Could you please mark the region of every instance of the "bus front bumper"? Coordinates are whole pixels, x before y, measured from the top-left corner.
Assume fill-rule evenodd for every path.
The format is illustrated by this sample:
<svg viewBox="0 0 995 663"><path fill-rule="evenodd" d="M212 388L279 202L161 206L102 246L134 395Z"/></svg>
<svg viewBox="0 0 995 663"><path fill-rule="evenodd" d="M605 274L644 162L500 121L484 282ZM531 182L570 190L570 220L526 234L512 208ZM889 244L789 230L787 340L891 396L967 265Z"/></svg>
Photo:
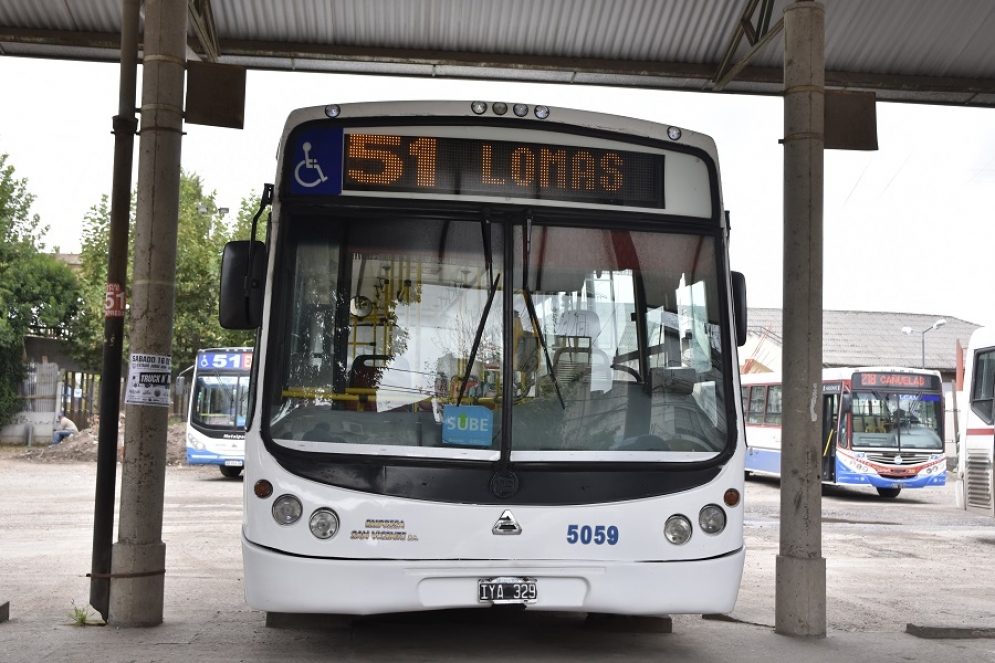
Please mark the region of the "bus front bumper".
<svg viewBox="0 0 995 663"><path fill-rule="evenodd" d="M464 608L490 607L492 603L478 601L478 581L500 577L536 579L537 601L524 607L535 610L586 612L633 615L698 614L724 614L733 611L740 586L746 547L717 558L675 562L618 562L571 560L367 560L308 558L286 554L251 543L242 535L245 597L251 608L270 612L359 615Z"/></svg>

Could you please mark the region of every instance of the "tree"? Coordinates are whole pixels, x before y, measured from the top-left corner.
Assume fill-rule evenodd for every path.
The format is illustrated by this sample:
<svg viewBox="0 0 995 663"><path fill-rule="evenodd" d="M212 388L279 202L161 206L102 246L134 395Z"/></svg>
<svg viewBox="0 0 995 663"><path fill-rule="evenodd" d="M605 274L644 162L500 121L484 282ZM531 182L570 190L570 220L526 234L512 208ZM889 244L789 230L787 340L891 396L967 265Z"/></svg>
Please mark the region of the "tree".
<svg viewBox="0 0 995 663"><path fill-rule="evenodd" d="M0 153L0 235L5 239L0 245L0 304L5 314L0 321L0 423L8 423L21 408L18 386L25 375L24 356L24 338L29 332L44 329L63 336L69 333L72 322L82 302L79 286L70 268L50 255L42 253L45 245L39 240L48 228L41 226L40 216L29 213L35 197L27 191L27 179L16 179L14 167L7 164L8 155Z"/></svg>
<svg viewBox="0 0 995 663"><path fill-rule="evenodd" d="M68 343L68 353L83 367L90 370L99 370L102 366L102 361L105 315L105 297L108 266L110 211L108 196L103 195L99 204L91 208L84 217L79 278L83 301L78 312ZM129 254L127 262L128 284L131 280L132 254L133 242L129 242ZM130 217L129 237L134 238L134 199L132 199L132 213Z"/></svg>
<svg viewBox="0 0 995 663"><path fill-rule="evenodd" d="M177 235L177 254L172 353L172 365L175 374L193 364L198 349L209 347L241 346L251 344L252 334L221 329L217 319L217 307L221 254L225 242L245 224L244 211L253 204L244 199L236 221L228 223L216 213L215 192L205 193L203 182L197 174L181 171ZM84 217L83 249L80 256L86 303L74 333L72 356L88 368L97 368L101 361L103 330L103 310L107 268L107 257L110 213L106 197ZM131 299L131 270L133 262L134 216L133 212L129 248L127 298ZM128 354L126 337L124 355Z"/></svg>

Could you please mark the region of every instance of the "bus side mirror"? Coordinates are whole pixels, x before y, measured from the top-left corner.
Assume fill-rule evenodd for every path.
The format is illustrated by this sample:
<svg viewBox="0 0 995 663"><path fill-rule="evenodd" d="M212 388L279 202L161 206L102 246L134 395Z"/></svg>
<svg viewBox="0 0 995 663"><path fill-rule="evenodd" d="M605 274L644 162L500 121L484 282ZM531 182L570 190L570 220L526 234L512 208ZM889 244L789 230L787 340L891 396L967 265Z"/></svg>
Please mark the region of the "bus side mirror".
<svg viewBox="0 0 995 663"><path fill-rule="evenodd" d="M222 258L219 300L219 322L225 329L257 329L262 323L263 295L266 273L266 263L267 251L264 242L243 240L226 243Z"/></svg>
<svg viewBox="0 0 995 663"><path fill-rule="evenodd" d="M741 347L745 345L747 341L747 293L745 276L739 272L733 271L731 274L732 282L733 306L737 345Z"/></svg>
<svg viewBox="0 0 995 663"><path fill-rule="evenodd" d="M841 397L841 410L844 414L852 412L852 395L849 393L843 393Z"/></svg>

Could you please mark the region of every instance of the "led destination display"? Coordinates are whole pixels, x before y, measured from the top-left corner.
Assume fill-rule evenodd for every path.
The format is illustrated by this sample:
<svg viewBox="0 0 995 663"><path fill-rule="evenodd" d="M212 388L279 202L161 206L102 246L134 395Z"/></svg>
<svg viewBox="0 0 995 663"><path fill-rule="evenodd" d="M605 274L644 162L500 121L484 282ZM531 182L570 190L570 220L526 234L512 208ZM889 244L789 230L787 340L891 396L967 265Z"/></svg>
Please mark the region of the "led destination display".
<svg viewBox="0 0 995 663"><path fill-rule="evenodd" d="M295 194L338 195L352 191L368 191L559 200L581 203L661 209L665 208L664 189L664 155L589 147L465 138L354 133L345 135L341 129L304 131L299 135L290 187Z"/></svg>
<svg viewBox="0 0 995 663"><path fill-rule="evenodd" d="M925 374L859 372L853 374L851 385L853 389L867 388L901 390L911 389L916 390L930 390L935 391L941 388L939 376Z"/></svg>
<svg viewBox="0 0 995 663"><path fill-rule="evenodd" d="M663 184L664 155L585 147L473 139L369 134L347 134L345 138L345 151L343 189L547 199L611 205L664 208Z"/></svg>

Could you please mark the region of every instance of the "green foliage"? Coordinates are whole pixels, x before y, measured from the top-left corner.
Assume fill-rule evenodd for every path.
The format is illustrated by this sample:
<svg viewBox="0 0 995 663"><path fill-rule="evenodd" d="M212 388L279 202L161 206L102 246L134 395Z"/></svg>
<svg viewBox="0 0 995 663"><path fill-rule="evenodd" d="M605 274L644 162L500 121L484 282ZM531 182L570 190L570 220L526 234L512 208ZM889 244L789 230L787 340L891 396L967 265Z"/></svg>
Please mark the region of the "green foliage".
<svg viewBox="0 0 995 663"><path fill-rule="evenodd" d="M90 620L91 614L88 606L80 607L76 605L74 599L72 602L72 607L68 615L71 620L73 625L78 626L85 626L90 623L93 623Z"/></svg>
<svg viewBox="0 0 995 663"><path fill-rule="evenodd" d="M18 382L26 375L22 359L24 351L23 337L30 332L44 328L60 335L68 334L82 300L78 283L69 267L41 251L44 247L40 239L47 229L41 225L39 216L29 214L34 197L27 191L27 180L15 178L14 166L7 164L8 155L0 153L0 234L4 241L0 243L0 306L5 314L0 319L0 423L6 423L19 411Z"/></svg>
<svg viewBox="0 0 995 663"><path fill-rule="evenodd" d="M243 200L236 220L229 222L216 213L215 192L206 193L201 178L196 174L183 171L181 175L177 233L177 255L172 354L173 372L179 372L192 364L199 348L251 345L253 338L252 334L221 329L217 319L217 304L221 257L224 244L247 225L244 216L246 209L254 209L255 202L248 198ZM88 368L97 368L101 363L104 319L103 312L106 279L110 210L105 196L99 205L92 208L84 220L83 246L80 258L85 304L80 312L72 346L72 356ZM132 302L131 273L134 255L129 255L127 293L128 302ZM129 252L134 250L135 218L132 212ZM124 356L128 355L126 336Z"/></svg>

